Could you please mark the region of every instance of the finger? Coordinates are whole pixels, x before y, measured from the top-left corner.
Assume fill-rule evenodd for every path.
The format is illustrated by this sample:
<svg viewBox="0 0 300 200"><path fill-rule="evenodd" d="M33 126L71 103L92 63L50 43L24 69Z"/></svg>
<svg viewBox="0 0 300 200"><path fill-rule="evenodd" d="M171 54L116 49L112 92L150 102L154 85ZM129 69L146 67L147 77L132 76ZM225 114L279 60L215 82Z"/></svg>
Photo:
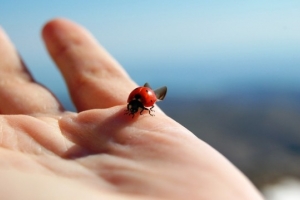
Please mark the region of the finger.
<svg viewBox="0 0 300 200"><path fill-rule="evenodd" d="M91 35L81 27L69 21L62 19L56 19L46 24L43 30L43 35L47 48L63 75L68 86L73 102L79 111L96 108L104 108L122 104L126 104L126 102L129 92L137 86L129 77L116 61L101 47L99 45Z"/></svg>
<svg viewBox="0 0 300 200"><path fill-rule="evenodd" d="M189 132L181 126L170 119L160 112L154 117L147 114L141 115L136 115L132 120L131 116L124 115L124 106L116 106L108 109L96 109L83 112L76 114L64 115L59 121L60 128L65 136L73 142L85 148L90 152L95 153L114 153L110 151L117 150L118 153L122 153L125 149L114 149L121 146L115 144L125 145L126 148L130 145L142 146L144 148L146 143L156 138L166 137L177 138L173 135L186 133L190 136L195 137ZM65 157L72 157L75 155L70 151ZM153 142L157 143L158 141Z"/></svg>
<svg viewBox="0 0 300 200"><path fill-rule="evenodd" d="M50 92L40 85L35 83L33 79L20 58L13 45L9 40L4 31L0 28L0 95L0 114L24 114L47 113L55 113L60 112L62 108L59 103L56 99Z"/></svg>
<svg viewBox="0 0 300 200"><path fill-rule="evenodd" d="M71 113L60 118L59 123L60 130L62 131L63 135L71 141L85 149L92 154L96 153L119 154L123 155L127 151L129 146L134 147L132 146L138 147L139 150L133 152L141 153L141 149L156 148L158 143L164 142L167 138L173 141L173 139L178 140L181 142L185 140L184 138L190 137L194 139L197 137L182 126L160 112L155 117L145 114L141 116L135 116L132 120L131 116L124 115L124 106L117 106L106 109L97 109L81 112L77 114ZM78 157L78 152L67 151L65 157Z"/></svg>

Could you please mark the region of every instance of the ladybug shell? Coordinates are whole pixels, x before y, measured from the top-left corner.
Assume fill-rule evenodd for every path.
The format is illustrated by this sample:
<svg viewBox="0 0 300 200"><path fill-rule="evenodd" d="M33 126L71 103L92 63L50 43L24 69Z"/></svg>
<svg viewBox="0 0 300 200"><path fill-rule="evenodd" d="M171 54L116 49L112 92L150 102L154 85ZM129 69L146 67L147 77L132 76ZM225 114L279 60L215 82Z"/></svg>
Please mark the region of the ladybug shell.
<svg viewBox="0 0 300 200"><path fill-rule="evenodd" d="M130 94L127 101L128 103L133 100L137 100L141 101L144 106L146 107L150 107L154 105L157 100L155 93L151 88L145 87L139 87L135 89L134 89Z"/></svg>

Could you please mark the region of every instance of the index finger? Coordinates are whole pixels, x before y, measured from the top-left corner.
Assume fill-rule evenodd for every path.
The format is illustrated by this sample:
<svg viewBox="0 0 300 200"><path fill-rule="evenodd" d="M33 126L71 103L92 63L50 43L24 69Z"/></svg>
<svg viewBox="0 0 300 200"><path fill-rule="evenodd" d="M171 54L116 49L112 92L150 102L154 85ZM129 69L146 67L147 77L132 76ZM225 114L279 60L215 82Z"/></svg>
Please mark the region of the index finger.
<svg viewBox="0 0 300 200"><path fill-rule="evenodd" d="M105 108L117 105L125 104L129 93L136 85L130 78L120 65L104 50L88 32L78 25L67 20L61 19L55 19L46 24L43 30L43 37L49 52L51 56L56 63L62 74L67 84L73 101L78 111L80 111L97 108Z"/></svg>

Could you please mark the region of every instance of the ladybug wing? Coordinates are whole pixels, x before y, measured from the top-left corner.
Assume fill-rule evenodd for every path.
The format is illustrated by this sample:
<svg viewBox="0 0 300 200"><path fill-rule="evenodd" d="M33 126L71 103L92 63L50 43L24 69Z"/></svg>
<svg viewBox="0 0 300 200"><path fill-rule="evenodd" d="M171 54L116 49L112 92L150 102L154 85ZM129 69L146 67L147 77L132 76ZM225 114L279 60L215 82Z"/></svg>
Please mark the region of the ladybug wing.
<svg viewBox="0 0 300 200"><path fill-rule="evenodd" d="M162 87L158 89L154 90L154 92L156 96L157 99L159 100L163 100L165 98L167 91L167 87L165 86L163 87Z"/></svg>
<svg viewBox="0 0 300 200"><path fill-rule="evenodd" d="M144 86L144 87L148 87L148 88L152 89L152 88L149 83L145 83Z"/></svg>

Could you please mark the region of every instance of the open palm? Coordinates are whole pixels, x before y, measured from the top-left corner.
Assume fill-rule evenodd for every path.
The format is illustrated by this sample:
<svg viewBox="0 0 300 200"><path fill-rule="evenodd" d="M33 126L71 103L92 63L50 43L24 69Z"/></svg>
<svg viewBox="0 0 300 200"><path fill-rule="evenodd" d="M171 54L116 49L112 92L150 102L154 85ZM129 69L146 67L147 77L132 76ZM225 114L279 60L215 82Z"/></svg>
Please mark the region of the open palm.
<svg viewBox="0 0 300 200"><path fill-rule="evenodd" d="M79 113L66 112L50 91L34 81L9 40L2 30L0 34L0 174L0 191L2 199L143 199L250 199L261 199L260 195L246 178L222 156L183 127L168 117L156 107L156 117L146 114L132 118L124 114L128 93L137 86L115 60L81 27L69 21L62 19L56 19L46 24L43 30L43 35L48 51L60 70L68 86L71 97Z"/></svg>

